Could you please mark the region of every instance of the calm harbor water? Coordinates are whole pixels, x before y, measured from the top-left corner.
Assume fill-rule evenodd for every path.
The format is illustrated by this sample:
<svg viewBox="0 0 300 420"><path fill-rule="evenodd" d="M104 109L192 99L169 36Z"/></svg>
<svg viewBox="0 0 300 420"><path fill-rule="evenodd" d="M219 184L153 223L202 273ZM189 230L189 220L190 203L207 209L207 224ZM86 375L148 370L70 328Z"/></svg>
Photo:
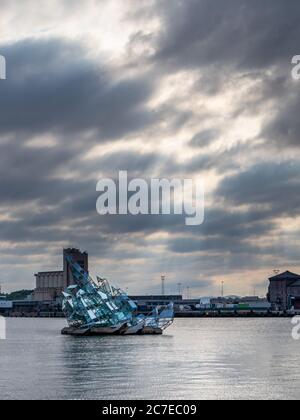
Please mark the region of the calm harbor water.
<svg viewBox="0 0 300 420"><path fill-rule="evenodd" d="M294 341L291 336L291 321L287 319L178 319L164 336L116 337L100 337L78 338L60 335L60 330L65 324L65 320L33 319L7 319L7 341L0 341L0 399L249 399L296 399L300 398L300 341Z"/></svg>

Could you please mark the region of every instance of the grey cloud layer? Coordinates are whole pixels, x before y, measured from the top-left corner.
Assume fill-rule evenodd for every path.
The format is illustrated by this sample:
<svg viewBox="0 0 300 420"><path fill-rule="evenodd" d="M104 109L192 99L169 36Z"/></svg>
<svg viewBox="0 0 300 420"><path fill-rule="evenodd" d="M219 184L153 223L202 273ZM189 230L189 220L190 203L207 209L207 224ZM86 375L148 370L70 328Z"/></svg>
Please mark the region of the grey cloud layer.
<svg viewBox="0 0 300 420"><path fill-rule="evenodd" d="M151 82L142 78L128 79L122 78L120 74L111 77L109 68L101 68L99 63L88 58L81 45L57 39L39 40L33 40L29 39L12 45L0 47L9 64L9 77L6 83L1 86L0 105L0 129L3 134L14 132L24 133L30 135L48 132L74 134L90 130L96 132L98 140L104 141L111 138L116 138L145 127L151 122L152 116L146 107L146 103L152 92Z"/></svg>
<svg viewBox="0 0 300 420"><path fill-rule="evenodd" d="M226 0L226 4L221 0L176 0L169 2L158 0L157 4L163 11L164 22L166 26L163 31L155 58L169 62L176 66L185 68L189 66L198 68L200 66L213 65L217 71L224 72L224 65L234 69L239 69L248 71L252 69L261 69L278 64L286 65L288 60L297 52L300 32L298 21L300 10L299 2L293 0L287 3L281 0Z"/></svg>
<svg viewBox="0 0 300 420"><path fill-rule="evenodd" d="M290 58L299 52L300 27L298 21L300 6L299 1L264 0L217 0L159 0L138 4L130 19L144 19L159 17L162 27L152 33L133 34L128 46L134 50L126 62L115 68L92 57L83 45L66 39L38 37L0 46L0 53L7 56L9 79L0 85L0 213L11 217L0 219L0 240L4 243L0 264L5 266L5 280L9 281L19 273L22 278L22 269L9 271L6 265L17 258L29 274L28 250L32 251L33 260L49 252L52 266L58 255L54 245L74 244L89 249L95 261L110 273L115 273L117 261L140 259L149 275L157 276L160 269L172 271L175 278L184 272L192 285L207 290L211 277L243 270L273 267L275 260L296 265L298 258L293 249L298 240L297 235L288 236L291 244L283 250L280 244L280 223L287 217L298 217L300 208L298 196L299 188L300 162L296 152L292 162L280 158L279 150L299 147L299 128L300 85L295 85L290 76ZM218 184L209 196L204 225L194 229L186 228L182 217L98 217L95 208L97 195L95 187L99 174L115 177L120 169L129 171L131 176L151 176L166 177L213 173L218 177ZM209 100L212 96L222 100L223 92L232 89L237 77L240 84L260 81L254 87L253 96L237 101L231 123L243 113L253 117L268 108L259 137L260 145L250 142L221 149L210 149L224 134L222 123L217 121L212 128L202 128L205 116L201 120L194 108L194 99L199 91ZM184 71L196 80L194 88L184 98L191 108L168 100L156 109L151 109L148 102L164 87L164 78ZM190 157L182 163L180 153L166 156L157 151L157 147L166 132L170 139L199 117L199 126L186 141ZM84 153L96 145L111 145L121 141L123 148L85 159ZM128 280L135 288L150 290L150 285L140 285L128 263ZM46 147L27 144L31 140L47 141L48 137L55 137L55 144ZM140 147L133 151L125 148L130 135L138 139ZM169 266L157 262L158 254ZM163 235L154 239L152 234L167 233L167 238ZM35 261L32 271L39 269ZM137 70L130 74L128 67ZM62 177L61 173L75 176ZM64 2L65 11L70 7ZM26 286L20 279L20 287Z"/></svg>

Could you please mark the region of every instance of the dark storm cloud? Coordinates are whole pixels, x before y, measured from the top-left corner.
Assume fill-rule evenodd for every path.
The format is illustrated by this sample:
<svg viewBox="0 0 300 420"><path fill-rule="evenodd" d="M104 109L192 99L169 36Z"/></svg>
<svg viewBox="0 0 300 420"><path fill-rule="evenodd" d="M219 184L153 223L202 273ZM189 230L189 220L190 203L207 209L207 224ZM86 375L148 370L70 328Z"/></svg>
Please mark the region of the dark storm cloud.
<svg viewBox="0 0 300 420"><path fill-rule="evenodd" d="M238 254L257 254L258 248L248 243L243 244L240 240L229 238L228 237L225 241L223 237L205 238L199 239L188 237L184 238L184 237L172 241L170 244L170 251L177 253L186 254L203 252L207 253L214 252L214 253L221 252L230 252Z"/></svg>
<svg viewBox="0 0 300 420"><path fill-rule="evenodd" d="M225 208L213 209L208 208L206 214L206 220L203 225L194 230L188 229L182 229L180 233L167 242L168 249L173 253L185 255L196 254L201 254L207 256L219 255L232 260L234 256L251 256L248 266L250 268L254 258L261 259L274 255L278 244L267 245L261 246L259 240L264 238L268 238L268 235L276 231L276 223L269 220L269 215L263 212L253 210L243 211L233 211ZM289 255L292 255L292 245L288 251ZM278 250L277 255L281 254Z"/></svg>
<svg viewBox="0 0 300 420"><path fill-rule="evenodd" d="M220 133L218 129L212 129L208 130L205 130L198 133L192 138L189 145L195 148L201 148L211 144L214 141L219 137Z"/></svg>
<svg viewBox="0 0 300 420"><path fill-rule="evenodd" d="M224 198L229 205L239 206L250 205L258 207L263 206L267 215L271 218L287 215L292 216L296 216L300 210L300 200L299 196L300 184L300 163L297 161L294 162L270 163L264 163L253 166L243 172L225 178L218 187L217 195Z"/></svg>
<svg viewBox="0 0 300 420"><path fill-rule="evenodd" d="M253 209L247 211L235 209L231 206L226 206L220 207L206 207L205 223L189 231L196 236L201 235L208 237L233 239L236 240L245 240L264 235L273 230L275 226L273 221L268 219L268 214L261 210ZM222 247L222 239L218 244Z"/></svg>
<svg viewBox="0 0 300 420"><path fill-rule="evenodd" d="M149 234L157 232L167 232L172 234L175 241L177 236L179 243L181 235L189 235L192 245L194 240L199 240L205 249L206 238L208 240L207 245L207 251L218 250L230 250L226 246L240 246L240 252L243 252L243 247L248 248L247 241L267 235L276 228L276 224L269 218L270 213L263 210L253 209L247 211L243 210L233 210L229 207L214 207L208 206L206 209L205 220L204 224L196 227L187 227L185 224L185 217L172 215L166 216L133 216L129 215L119 216L100 216L95 213L95 202L93 193L88 199L88 194L78 197L61 209L62 213L61 220L69 214L71 210L74 217L86 217L86 223L96 231L98 230L107 235L138 234Z"/></svg>
<svg viewBox="0 0 300 420"><path fill-rule="evenodd" d="M169 2L158 0L157 6L163 13L164 28L157 44L156 60L165 62L172 66L180 68L207 66L213 65L216 71L222 72L225 65L237 69L257 69L264 68L278 64L290 64L290 59L298 50L299 46L300 28L298 22L298 18L300 14L300 4L296 1L285 2L281 0L226 0L226 6L223 0L176 0Z"/></svg>
<svg viewBox="0 0 300 420"><path fill-rule="evenodd" d="M283 98L275 111L275 115L269 122L265 124L262 134L265 138L270 140L273 144L283 148L287 146L296 147L300 147L300 121L299 117L300 105L300 84L295 84L293 93Z"/></svg>
<svg viewBox="0 0 300 420"><path fill-rule="evenodd" d="M99 63L89 58L81 45L57 39L37 40L28 39L14 44L1 46L0 51L6 58L8 65L8 78L0 87L0 133L23 133L30 135L48 132L73 134L86 131L95 131L99 139L105 140L122 136L145 127L152 121L153 115L145 108L145 103L152 93L151 83L143 78L125 79L115 73L113 78L110 69L101 67Z"/></svg>
<svg viewBox="0 0 300 420"><path fill-rule="evenodd" d="M65 189L61 191L62 183L54 179L56 173L75 158L76 154L75 150L63 147L45 148L30 148L17 141L11 140L0 145L0 177L2 181L0 184L1 205L17 203L24 201L35 200L39 199L45 203L53 202L53 196L61 198L67 191L71 192L75 187L71 188L70 182L66 182Z"/></svg>

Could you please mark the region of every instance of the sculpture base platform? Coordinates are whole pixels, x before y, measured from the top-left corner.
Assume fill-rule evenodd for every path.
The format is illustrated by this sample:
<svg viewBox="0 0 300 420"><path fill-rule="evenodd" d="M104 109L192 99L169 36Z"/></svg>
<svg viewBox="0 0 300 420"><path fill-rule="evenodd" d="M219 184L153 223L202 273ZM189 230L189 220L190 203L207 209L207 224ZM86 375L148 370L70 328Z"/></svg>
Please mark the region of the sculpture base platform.
<svg viewBox="0 0 300 420"><path fill-rule="evenodd" d="M149 327L145 327L135 332L129 330L129 328L123 326L120 328L82 328L68 327L64 328L61 332L62 335L79 336L96 336L117 335L162 335L163 333L162 329L158 328Z"/></svg>
<svg viewBox="0 0 300 420"><path fill-rule="evenodd" d="M141 332L142 335L162 335L163 333L162 329L158 328L150 327L144 327L142 331Z"/></svg>

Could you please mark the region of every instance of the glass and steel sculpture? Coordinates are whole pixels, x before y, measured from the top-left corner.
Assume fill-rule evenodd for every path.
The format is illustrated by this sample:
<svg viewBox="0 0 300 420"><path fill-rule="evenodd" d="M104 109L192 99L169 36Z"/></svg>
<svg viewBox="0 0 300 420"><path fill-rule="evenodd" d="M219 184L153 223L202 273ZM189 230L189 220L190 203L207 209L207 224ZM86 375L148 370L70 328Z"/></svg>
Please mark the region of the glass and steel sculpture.
<svg viewBox="0 0 300 420"><path fill-rule="evenodd" d="M149 316L137 315L137 306L128 296L125 292L118 288L113 287L106 279L102 279L98 277L96 282L84 271L80 265L73 261L71 257L67 257L75 284L68 287L63 293L63 310L66 316L69 326L62 331L63 334L78 335L125 334L162 334L165 329L173 323L174 317L173 305L171 304L167 307L162 309L156 308Z"/></svg>

